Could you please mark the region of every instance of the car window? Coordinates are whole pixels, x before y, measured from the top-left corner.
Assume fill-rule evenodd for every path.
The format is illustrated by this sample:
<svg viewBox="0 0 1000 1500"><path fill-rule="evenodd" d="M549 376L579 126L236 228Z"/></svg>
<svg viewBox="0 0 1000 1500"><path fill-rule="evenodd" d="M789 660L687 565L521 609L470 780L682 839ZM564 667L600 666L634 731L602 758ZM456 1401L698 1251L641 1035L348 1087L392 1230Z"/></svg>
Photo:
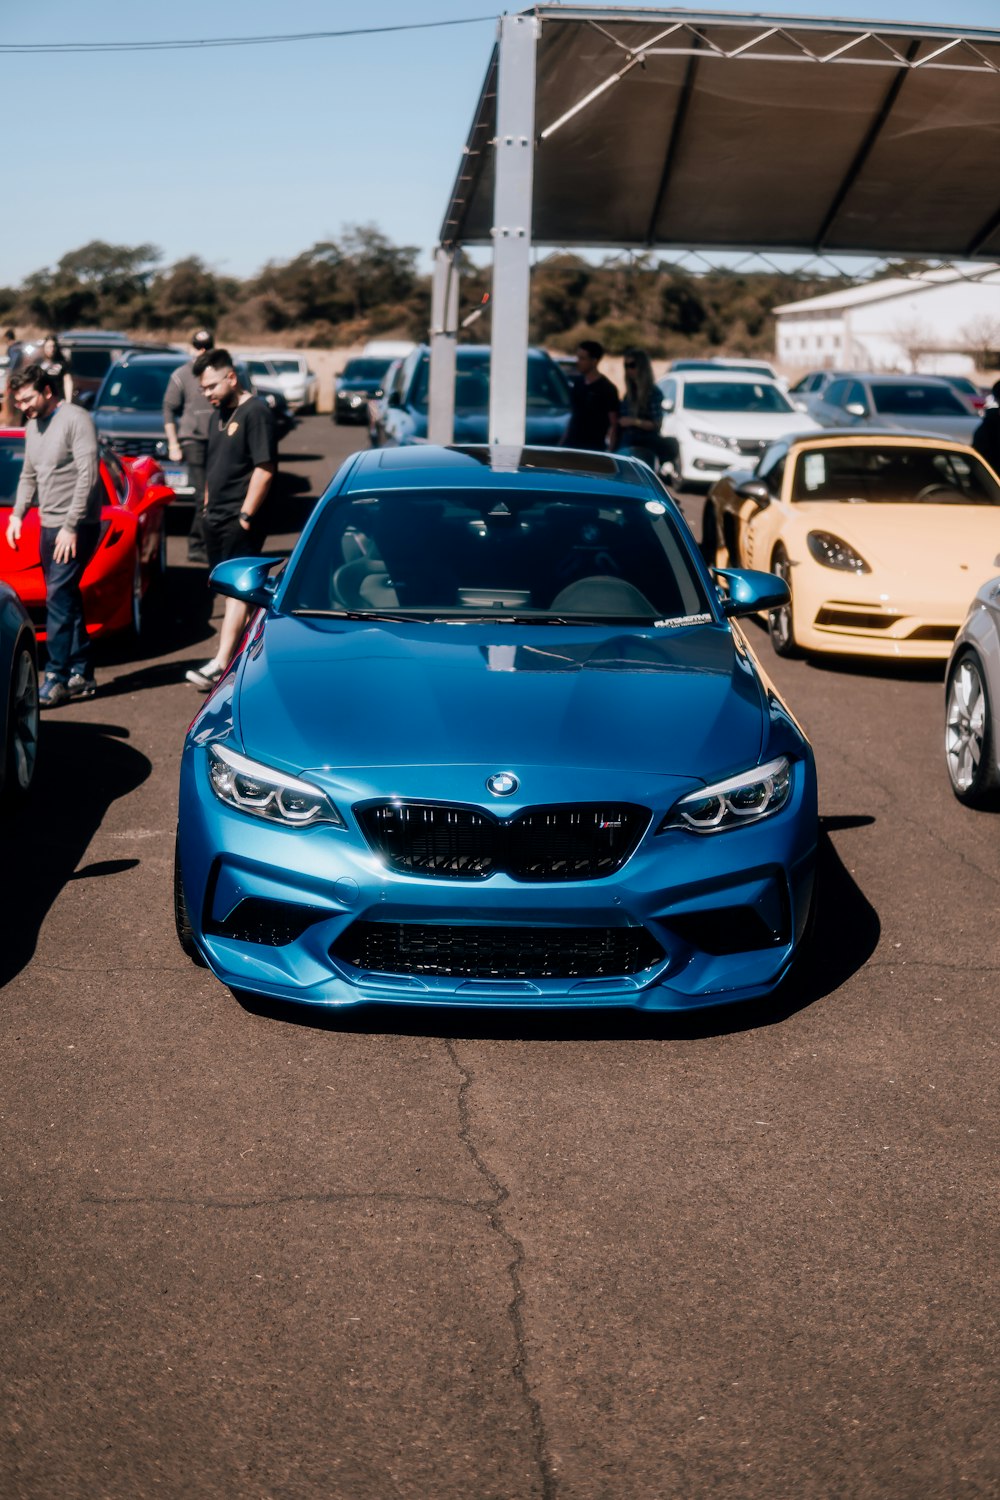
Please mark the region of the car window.
<svg viewBox="0 0 1000 1500"><path fill-rule="evenodd" d="M161 410L168 381L176 366L172 364L144 363L133 365L121 365L112 370L100 391L97 403L97 407L147 412Z"/></svg>
<svg viewBox="0 0 1000 1500"><path fill-rule="evenodd" d="M755 471L755 477L766 483L773 494L779 494L782 484L787 454L787 444L772 444L764 453Z"/></svg>
<svg viewBox="0 0 1000 1500"><path fill-rule="evenodd" d="M778 387L771 383L759 381L718 381L699 380L685 382L683 386L683 405L686 410L725 413L777 413L792 412L794 408Z"/></svg>
<svg viewBox="0 0 1000 1500"><path fill-rule="evenodd" d="M824 399L829 405L845 406L848 399L847 392L852 382L841 379L832 382L824 394Z"/></svg>
<svg viewBox="0 0 1000 1500"><path fill-rule="evenodd" d="M945 386L938 386L916 382L910 383L873 383L871 387L872 398L877 411L889 415L944 416L970 416L969 412L952 390Z"/></svg>
<svg viewBox="0 0 1000 1500"><path fill-rule="evenodd" d="M335 498L323 510L297 563L281 602L283 610L393 610L468 618L539 614L654 619L710 613L704 587L667 505L646 493L629 499L589 494L552 494L523 489L461 491L393 491Z"/></svg>
<svg viewBox="0 0 1000 1500"><path fill-rule="evenodd" d="M342 373L344 378L352 380L357 379L381 380L389 367L391 360L383 358L365 357L367 358L353 358L348 361Z"/></svg>
<svg viewBox="0 0 1000 1500"><path fill-rule="evenodd" d="M22 471L24 459L24 438L11 439L0 438L0 507L10 508L14 504L17 487Z"/></svg>
<svg viewBox="0 0 1000 1500"><path fill-rule="evenodd" d="M247 368L251 376L259 376L266 377L273 372L272 368L266 361L251 359L247 361Z"/></svg>
<svg viewBox="0 0 1000 1500"><path fill-rule="evenodd" d="M106 374L113 360L112 352L105 349L71 349L68 355L70 374L86 379L101 379Z"/></svg>
<svg viewBox="0 0 1000 1500"><path fill-rule="evenodd" d="M664 380L660 383L660 387L663 397L663 401L672 405L676 403L676 381L670 380Z"/></svg>
<svg viewBox="0 0 1000 1500"><path fill-rule="evenodd" d="M1000 505L1000 485L977 456L927 445L840 445L809 449L796 456L791 496L793 502L823 501L992 505Z"/></svg>
<svg viewBox="0 0 1000 1500"><path fill-rule="evenodd" d="M100 457L112 481L118 503L123 504L128 494L129 482L124 467L114 450L107 443L102 443Z"/></svg>
<svg viewBox="0 0 1000 1500"><path fill-rule="evenodd" d="M569 389L563 374L549 358L529 355L527 363L527 381L526 404L529 412L565 411L569 404ZM490 388L490 359L479 354L464 357L460 349L457 356L455 386L455 411L464 413L488 411ZM418 412L426 412L428 399L430 363L425 352L410 394L410 403Z"/></svg>
<svg viewBox="0 0 1000 1500"><path fill-rule="evenodd" d="M298 376L303 373L299 361L294 359L272 359L269 361L272 371L277 375L291 375Z"/></svg>
<svg viewBox="0 0 1000 1500"><path fill-rule="evenodd" d="M844 402L844 406L855 404L862 406L866 412L870 409L864 388L860 382L851 380L848 384Z"/></svg>

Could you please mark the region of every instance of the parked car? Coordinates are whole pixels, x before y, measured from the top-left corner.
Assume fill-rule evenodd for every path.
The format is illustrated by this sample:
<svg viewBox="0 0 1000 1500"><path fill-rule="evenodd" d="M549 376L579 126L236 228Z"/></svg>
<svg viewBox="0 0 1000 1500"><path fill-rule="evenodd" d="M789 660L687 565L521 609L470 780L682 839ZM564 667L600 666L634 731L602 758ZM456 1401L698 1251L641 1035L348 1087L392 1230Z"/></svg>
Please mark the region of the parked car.
<svg viewBox="0 0 1000 1500"><path fill-rule="evenodd" d="M756 573L725 573L721 593L667 491L639 461L568 450L519 450L428 446L362 452L349 458L318 503L283 573L278 558L236 559L212 570L215 589L257 607L244 647L191 726L182 755L176 896L180 945L233 989L336 1007L370 1001L526 1007L617 1005L673 1011L750 999L780 984L809 926L817 832L813 753L789 711L760 673L735 618L787 598L782 581Z"/></svg>
<svg viewBox="0 0 1000 1500"><path fill-rule="evenodd" d="M673 440L678 450L672 464L677 478L685 483L706 485L742 460L758 458L770 443L787 435L817 429L818 425L811 417L796 409L776 381L735 371L700 368L668 374L657 382L663 397L662 439Z"/></svg>
<svg viewBox="0 0 1000 1500"><path fill-rule="evenodd" d="M790 387L789 394L794 401L801 402L805 409L811 412L813 404L817 401L834 381L845 378L845 372L837 370L825 369L808 372Z"/></svg>
<svg viewBox="0 0 1000 1500"><path fill-rule="evenodd" d="M370 399L367 408L370 446L377 446L380 426L387 392L393 389L397 375L402 366L405 356L391 359L383 378L379 395Z"/></svg>
<svg viewBox="0 0 1000 1500"><path fill-rule="evenodd" d="M668 373L682 372L694 370L723 371L732 371L772 381L785 388L785 382L769 362L763 360L722 356L715 358L680 358L669 361Z"/></svg>
<svg viewBox="0 0 1000 1500"><path fill-rule="evenodd" d="M355 356L348 360L343 370L335 379L332 418L335 423L369 423L369 408L371 403L381 399L384 393L384 383L387 372L396 361L390 355Z"/></svg>
<svg viewBox="0 0 1000 1500"><path fill-rule="evenodd" d="M81 584L87 633L93 638L131 628L137 636L142 628L146 603L165 569L165 512L174 497L155 458L121 458L104 442L100 451L100 477L105 494L100 542L84 573ZM13 506L24 459L24 430L0 430L0 577L16 591L27 610L39 640L45 641L45 587L39 555L39 523L37 506L28 510L16 549L7 544L5 511Z"/></svg>
<svg viewBox="0 0 1000 1500"><path fill-rule="evenodd" d="M988 389L981 388L967 376L955 375L942 375L941 378L956 391L974 413L981 417L990 393Z"/></svg>
<svg viewBox="0 0 1000 1500"><path fill-rule="evenodd" d="M291 411L295 413L315 410L318 386L317 375L310 369L305 355L292 351L267 351L263 354L246 355L245 363L257 391L261 395L275 394L283 398Z"/></svg>
<svg viewBox="0 0 1000 1500"><path fill-rule="evenodd" d="M405 359L383 401L377 420L376 434L379 445L393 446L426 441L430 372L429 349L421 344ZM553 445L561 443L569 418L569 389L566 378L550 356L541 349L528 350L527 381L526 443L530 445ZM454 441L458 443L479 443L488 441L491 348L479 345L461 345L456 352Z"/></svg>
<svg viewBox="0 0 1000 1500"><path fill-rule="evenodd" d="M168 353L172 352L172 346L148 341L141 341L118 331L75 329L60 335L60 344L68 360L73 382L75 403L89 407L110 368L126 351L135 350Z"/></svg>
<svg viewBox="0 0 1000 1500"><path fill-rule="evenodd" d="M179 352L153 353L133 350L127 353L109 370L94 400L92 412L99 433L118 455L153 457L162 468L165 479L178 498L194 500L194 493L185 463L170 460L162 413L163 401L169 379L175 369L188 362L190 356ZM295 424L283 396L273 393L264 396L275 415L276 434L279 442ZM241 384L252 390L252 379L246 366L238 360L237 367Z"/></svg>
<svg viewBox="0 0 1000 1500"><path fill-rule="evenodd" d="M958 800L973 807L995 807L1000 805L1000 577L993 577L981 586L971 604L964 623L954 643L946 675L945 761L952 788Z"/></svg>
<svg viewBox="0 0 1000 1500"><path fill-rule="evenodd" d="M892 428L933 434L969 443L979 420L946 381L941 377L862 373L854 373L832 381L819 398L810 404L810 412L822 425L830 427L869 427L884 430Z"/></svg>
<svg viewBox="0 0 1000 1500"><path fill-rule="evenodd" d="M0 748L0 810L10 812L27 797L35 775L39 732L39 692L35 636L27 610L10 584L0 582Z"/></svg>
<svg viewBox="0 0 1000 1500"><path fill-rule="evenodd" d="M893 431L827 431L772 444L754 470L727 474L711 489L704 508L702 545L705 558L716 564L772 570L789 583L790 601L769 614L771 640L779 656L821 652L893 658L945 659L950 653L971 593L1000 566L1000 480L971 447L935 437Z"/></svg>

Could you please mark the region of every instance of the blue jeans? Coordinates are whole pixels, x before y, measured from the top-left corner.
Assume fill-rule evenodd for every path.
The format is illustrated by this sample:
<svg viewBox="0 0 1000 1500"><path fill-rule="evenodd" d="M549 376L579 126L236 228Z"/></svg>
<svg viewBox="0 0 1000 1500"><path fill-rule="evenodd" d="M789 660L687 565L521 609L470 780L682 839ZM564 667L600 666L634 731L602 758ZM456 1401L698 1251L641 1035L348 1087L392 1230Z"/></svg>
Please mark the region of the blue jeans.
<svg viewBox="0 0 1000 1500"><path fill-rule="evenodd" d="M41 527L39 539L40 558L46 586L46 641L48 660L46 672L65 684L72 675L91 676L91 652L84 619L80 580L99 540L100 522L83 522L77 528L77 551L75 557L59 564L53 559L58 527Z"/></svg>

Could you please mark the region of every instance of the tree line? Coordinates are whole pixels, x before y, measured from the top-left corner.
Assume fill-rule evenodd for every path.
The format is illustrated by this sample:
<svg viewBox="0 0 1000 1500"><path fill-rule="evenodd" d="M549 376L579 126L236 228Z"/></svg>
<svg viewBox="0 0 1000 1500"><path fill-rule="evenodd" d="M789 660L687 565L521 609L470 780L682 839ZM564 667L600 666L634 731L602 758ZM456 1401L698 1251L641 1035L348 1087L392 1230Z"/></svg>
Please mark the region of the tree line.
<svg viewBox="0 0 1000 1500"><path fill-rule="evenodd" d="M337 239L321 241L286 262L270 261L253 277L242 279L216 272L195 255L166 266L155 244L116 245L97 240L67 253L53 266L31 273L19 287L0 288L0 315L6 322L59 331L78 326L113 328L155 336L183 337L194 324L213 327L221 341L280 340L307 347L341 347L374 337L425 338L430 318L431 277L419 270L419 248L394 245L374 224L347 225ZM582 338L598 338L612 354L636 344L658 358L686 355L759 355L773 350L773 307L845 284L833 278L764 272L716 270L694 273L645 254L609 258L599 265L567 252L541 259L532 272L530 338L550 348L572 350ZM464 259L461 268L461 318L483 309L490 272ZM462 335L475 342L490 341L489 305Z"/></svg>

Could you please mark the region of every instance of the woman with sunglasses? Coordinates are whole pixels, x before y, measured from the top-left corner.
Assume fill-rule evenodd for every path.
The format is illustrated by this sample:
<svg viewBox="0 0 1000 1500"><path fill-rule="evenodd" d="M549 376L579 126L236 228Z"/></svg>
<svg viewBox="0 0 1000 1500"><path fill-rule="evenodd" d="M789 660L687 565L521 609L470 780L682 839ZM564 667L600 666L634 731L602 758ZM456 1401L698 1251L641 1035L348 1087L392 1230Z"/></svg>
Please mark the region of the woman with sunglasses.
<svg viewBox="0 0 1000 1500"><path fill-rule="evenodd" d="M618 450L622 455L644 460L655 472L662 412L662 396L655 383L649 357L642 349L630 348L624 353L625 394L620 408Z"/></svg>

